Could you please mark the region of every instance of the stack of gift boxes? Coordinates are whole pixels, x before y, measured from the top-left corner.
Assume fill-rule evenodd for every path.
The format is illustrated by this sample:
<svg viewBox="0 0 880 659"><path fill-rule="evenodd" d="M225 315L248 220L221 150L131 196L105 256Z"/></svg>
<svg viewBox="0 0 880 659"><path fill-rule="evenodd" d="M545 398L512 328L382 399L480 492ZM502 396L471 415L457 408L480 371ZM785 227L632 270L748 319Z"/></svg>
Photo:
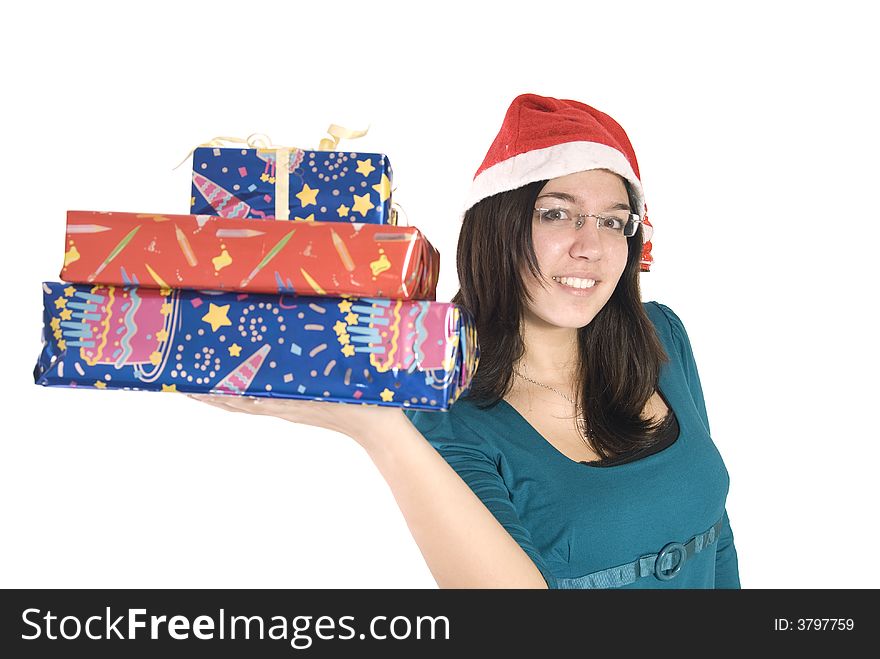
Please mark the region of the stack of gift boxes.
<svg viewBox="0 0 880 659"><path fill-rule="evenodd" d="M454 304L435 301L440 255L415 226L398 226L391 200L392 170L385 154L273 147L249 148L207 146L194 150L190 214L68 211L62 283L44 282L43 348L34 372L35 382L40 385L292 398L445 410L467 390L479 357L473 319Z"/></svg>

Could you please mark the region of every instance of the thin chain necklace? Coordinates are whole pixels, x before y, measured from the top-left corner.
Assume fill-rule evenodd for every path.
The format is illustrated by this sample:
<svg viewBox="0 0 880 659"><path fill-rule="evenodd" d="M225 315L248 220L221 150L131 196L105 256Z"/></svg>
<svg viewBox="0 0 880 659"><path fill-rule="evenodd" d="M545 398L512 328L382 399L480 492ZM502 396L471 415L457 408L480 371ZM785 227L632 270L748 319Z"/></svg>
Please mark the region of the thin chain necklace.
<svg viewBox="0 0 880 659"><path fill-rule="evenodd" d="M586 428L582 407L577 405L573 399L554 388L522 374L516 368L512 371L518 376L537 385L550 390L562 397L575 407L577 412L577 420L576 418L577 429L584 443L592 450L592 447L588 441L589 433Z"/></svg>

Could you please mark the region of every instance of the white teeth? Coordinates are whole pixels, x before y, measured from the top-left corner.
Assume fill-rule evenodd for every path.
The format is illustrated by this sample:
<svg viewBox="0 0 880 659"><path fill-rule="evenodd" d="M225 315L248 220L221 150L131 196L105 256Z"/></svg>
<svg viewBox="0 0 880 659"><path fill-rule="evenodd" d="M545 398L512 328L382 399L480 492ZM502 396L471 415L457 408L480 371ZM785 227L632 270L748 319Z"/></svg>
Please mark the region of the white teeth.
<svg viewBox="0 0 880 659"><path fill-rule="evenodd" d="M561 283L567 286L580 289L592 288L595 285L596 281L591 279L583 279L571 277L561 277L556 279Z"/></svg>

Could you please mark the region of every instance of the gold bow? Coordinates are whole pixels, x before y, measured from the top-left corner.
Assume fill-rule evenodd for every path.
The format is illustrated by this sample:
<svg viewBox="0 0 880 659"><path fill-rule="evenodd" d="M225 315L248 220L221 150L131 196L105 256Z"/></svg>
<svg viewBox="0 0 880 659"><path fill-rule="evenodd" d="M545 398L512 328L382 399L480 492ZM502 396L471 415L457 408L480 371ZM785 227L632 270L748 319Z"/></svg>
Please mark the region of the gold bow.
<svg viewBox="0 0 880 659"><path fill-rule="evenodd" d="M209 147L220 147L245 146L249 148L274 149L286 147L273 146L270 138L264 134L256 133L243 139L237 137L217 136L206 142L193 147L174 169L175 170L192 156L196 148ZM326 131L332 137L320 139L318 150L325 151L334 151L339 143L340 139L355 139L366 135L370 127L361 131L346 128L332 123Z"/></svg>
<svg viewBox="0 0 880 659"><path fill-rule="evenodd" d="M361 137L367 134L369 127L362 131L358 131L350 129L333 124L331 124L327 130L328 134L332 137L322 139L319 144L318 150L325 151L335 151L340 139L353 139Z"/></svg>

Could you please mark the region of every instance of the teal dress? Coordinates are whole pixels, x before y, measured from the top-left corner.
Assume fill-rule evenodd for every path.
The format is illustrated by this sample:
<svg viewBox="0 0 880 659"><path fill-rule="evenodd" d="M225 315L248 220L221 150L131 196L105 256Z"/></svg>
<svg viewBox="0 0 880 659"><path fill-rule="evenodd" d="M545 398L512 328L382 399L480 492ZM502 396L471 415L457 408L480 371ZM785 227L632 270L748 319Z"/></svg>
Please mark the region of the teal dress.
<svg viewBox="0 0 880 659"><path fill-rule="evenodd" d="M679 433L672 443L653 454L620 464L601 466L571 460L546 441L506 400L482 411L465 396L454 403L447 412L406 410L406 416L455 470L535 563L550 588L740 588L737 556L726 506L730 480L721 456L711 438L702 389L688 336L680 319L670 308L656 302L647 302L645 308L671 361L662 365L657 388L678 421Z"/></svg>

